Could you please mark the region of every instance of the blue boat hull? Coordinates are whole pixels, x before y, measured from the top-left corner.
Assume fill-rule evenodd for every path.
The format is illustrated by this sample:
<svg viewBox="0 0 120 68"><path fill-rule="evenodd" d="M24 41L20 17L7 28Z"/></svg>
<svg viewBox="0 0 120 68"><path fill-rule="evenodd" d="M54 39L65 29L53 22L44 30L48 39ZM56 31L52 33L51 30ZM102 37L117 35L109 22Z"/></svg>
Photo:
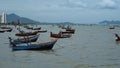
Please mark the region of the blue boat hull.
<svg viewBox="0 0 120 68"><path fill-rule="evenodd" d="M43 43L35 45L29 44L31 45L27 45L17 46L12 46L12 49L15 50L48 50L52 49L54 45L57 41L56 39L55 41L48 43Z"/></svg>

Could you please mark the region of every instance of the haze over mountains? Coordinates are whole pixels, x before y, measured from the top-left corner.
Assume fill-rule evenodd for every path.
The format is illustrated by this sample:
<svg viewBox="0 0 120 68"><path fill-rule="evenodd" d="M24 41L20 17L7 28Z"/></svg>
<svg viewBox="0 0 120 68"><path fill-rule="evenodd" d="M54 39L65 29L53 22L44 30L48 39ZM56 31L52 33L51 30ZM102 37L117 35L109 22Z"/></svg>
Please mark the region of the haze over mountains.
<svg viewBox="0 0 120 68"><path fill-rule="evenodd" d="M30 24L35 23L41 23L37 21L35 21L33 20L25 17L21 17L13 13L11 14L7 14L7 23L16 22L19 20L21 23L32 23Z"/></svg>
<svg viewBox="0 0 120 68"><path fill-rule="evenodd" d="M36 24L64 24L67 25L65 24L69 25L67 24L73 25L75 23L67 22L63 22L57 23L45 22L41 22L37 21L24 17L22 17L14 13L10 14L7 14L7 23L18 22L19 19L20 23L22 23L23 25L23 23ZM1 18L1 14L0 16ZM0 19L0 21L1 21L1 20Z"/></svg>
<svg viewBox="0 0 120 68"><path fill-rule="evenodd" d="M24 17L22 17L14 13L10 14L7 14L7 21L8 23L17 22L19 19L20 23L24 23L35 24L59 24L68 25L81 24L85 24L83 23L79 23L65 22L54 23L46 22L41 22L37 21ZM112 24L116 24L120 25L120 21L116 21L112 20L112 21L105 20L98 23L99 24L103 24L107 25ZM0 16L0 22L1 20L1 14Z"/></svg>
<svg viewBox="0 0 120 68"><path fill-rule="evenodd" d="M104 21L99 22L99 24L103 24L108 25L113 24L120 25L120 21L116 20L118 21L111 20L113 21L104 20Z"/></svg>
<svg viewBox="0 0 120 68"><path fill-rule="evenodd" d="M7 23L18 22L19 19L20 23L24 23L35 24L55 24L57 23L45 22L41 22L37 21L24 17L22 17L14 13L10 14L7 14ZM56 24L66 24L64 25L68 24L72 24L73 25L75 23L67 22L61 22ZM0 14L0 19L1 19L1 15ZM1 20L0 20L0 21L1 21Z"/></svg>

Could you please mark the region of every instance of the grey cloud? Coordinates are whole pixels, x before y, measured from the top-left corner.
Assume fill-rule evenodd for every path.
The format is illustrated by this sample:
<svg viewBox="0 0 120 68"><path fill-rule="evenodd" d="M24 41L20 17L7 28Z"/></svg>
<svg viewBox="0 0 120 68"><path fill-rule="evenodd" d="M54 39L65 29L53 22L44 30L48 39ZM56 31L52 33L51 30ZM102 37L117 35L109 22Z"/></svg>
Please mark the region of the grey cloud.
<svg viewBox="0 0 120 68"><path fill-rule="evenodd" d="M119 7L116 1L114 0L102 0L102 1L98 3L99 8L108 9L115 9L119 8Z"/></svg>
<svg viewBox="0 0 120 68"><path fill-rule="evenodd" d="M66 0L66 2L62 3L60 6L68 7L73 8L83 8L87 7L87 4L82 2L83 1L77 0Z"/></svg>

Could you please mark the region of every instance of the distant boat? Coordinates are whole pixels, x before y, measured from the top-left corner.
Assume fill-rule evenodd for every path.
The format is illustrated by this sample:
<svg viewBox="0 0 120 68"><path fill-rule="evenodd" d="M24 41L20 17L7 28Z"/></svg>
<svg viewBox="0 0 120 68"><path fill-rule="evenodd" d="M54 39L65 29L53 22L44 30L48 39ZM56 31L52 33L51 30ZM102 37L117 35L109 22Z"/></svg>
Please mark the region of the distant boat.
<svg viewBox="0 0 120 68"><path fill-rule="evenodd" d="M0 29L0 33L9 32L10 32L14 29Z"/></svg>
<svg viewBox="0 0 120 68"><path fill-rule="evenodd" d="M0 27L2 29L13 29L10 27L5 27L7 26L3 27Z"/></svg>
<svg viewBox="0 0 120 68"><path fill-rule="evenodd" d="M74 31L61 31L63 35L64 34L74 34Z"/></svg>
<svg viewBox="0 0 120 68"><path fill-rule="evenodd" d="M10 36L9 39L10 44L17 44L26 43L33 42L37 41L37 40L39 36L39 34L37 35L24 37L24 38L12 39Z"/></svg>
<svg viewBox="0 0 120 68"><path fill-rule="evenodd" d="M75 29L66 29L66 31L73 33L75 33Z"/></svg>
<svg viewBox="0 0 120 68"><path fill-rule="evenodd" d="M9 32L10 32L14 29L7 29L4 31Z"/></svg>
<svg viewBox="0 0 120 68"><path fill-rule="evenodd" d="M41 27L37 27L35 28L27 26L23 26L27 29L36 30L41 30Z"/></svg>
<svg viewBox="0 0 120 68"><path fill-rule="evenodd" d="M25 31L15 34L17 36L28 36L35 35L40 32L37 31L33 32L23 32Z"/></svg>
<svg viewBox="0 0 120 68"><path fill-rule="evenodd" d="M53 34L51 31L50 33L50 37L59 38L70 38L71 36L71 34L61 34L63 33Z"/></svg>
<svg viewBox="0 0 120 68"><path fill-rule="evenodd" d="M115 26L110 26L109 29L115 29Z"/></svg>
<svg viewBox="0 0 120 68"><path fill-rule="evenodd" d="M27 25L22 26L27 29L32 29L34 28Z"/></svg>
<svg viewBox="0 0 120 68"><path fill-rule="evenodd" d="M40 27L36 28L31 29L33 30L40 30L42 28Z"/></svg>
<svg viewBox="0 0 120 68"><path fill-rule="evenodd" d="M59 39L57 39L47 42L43 43L29 44L18 46L14 44L11 45L13 46L11 46L13 50L48 50L52 49L54 45L57 41Z"/></svg>
<svg viewBox="0 0 120 68"><path fill-rule="evenodd" d="M0 30L0 33L4 33L5 31L4 30Z"/></svg>

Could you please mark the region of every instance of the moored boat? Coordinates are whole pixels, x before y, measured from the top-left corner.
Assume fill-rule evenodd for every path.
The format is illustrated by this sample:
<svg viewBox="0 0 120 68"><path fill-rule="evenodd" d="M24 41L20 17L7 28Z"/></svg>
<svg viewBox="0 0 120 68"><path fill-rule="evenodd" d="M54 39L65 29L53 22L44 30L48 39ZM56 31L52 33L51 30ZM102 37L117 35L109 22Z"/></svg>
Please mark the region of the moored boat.
<svg viewBox="0 0 120 68"><path fill-rule="evenodd" d="M29 44L18 46L14 44L11 45L13 46L11 46L13 50L48 50L52 49L55 44L56 43L58 39L53 40L48 42L42 43L33 44Z"/></svg>
<svg viewBox="0 0 120 68"><path fill-rule="evenodd" d="M10 44L17 44L26 43L33 42L37 41L37 40L39 36L39 34L37 35L31 36L27 36L23 38L13 39L10 37L9 36L9 40Z"/></svg>
<svg viewBox="0 0 120 68"><path fill-rule="evenodd" d="M74 34L74 31L61 31L63 35L64 34Z"/></svg>
<svg viewBox="0 0 120 68"><path fill-rule="evenodd" d="M10 32L14 29L6 29L8 30L4 30L7 32Z"/></svg>
<svg viewBox="0 0 120 68"><path fill-rule="evenodd" d="M36 28L31 29L33 30L40 30L42 28L40 27Z"/></svg>
<svg viewBox="0 0 120 68"><path fill-rule="evenodd" d="M10 32L14 29L2 29L1 31L0 29L0 33L9 32Z"/></svg>
<svg viewBox="0 0 120 68"><path fill-rule="evenodd" d="M115 26L109 26L109 29L115 29Z"/></svg>
<svg viewBox="0 0 120 68"><path fill-rule="evenodd" d="M50 37L59 38L70 38L71 36L71 34L62 34L61 32L57 34L52 34L54 33L50 32Z"/></svg>
<svg viewBox="0 0 120 68"><path fill-rule="evenodd" d="M75 29L66 29L67 32L75 33Z"/></svg>
<svg viewBox="0 0 120 68"><path fill-rule="evenodd" d="M40 32L36 31L34 32L21 32L14 35L19 36L28 36L35 35Z"/></svg>
<svg viewBox="0 0 120 68"><path fill-rule="evenodd" d="M0 30L0 33L4 33L6 31Z"/></svg>

